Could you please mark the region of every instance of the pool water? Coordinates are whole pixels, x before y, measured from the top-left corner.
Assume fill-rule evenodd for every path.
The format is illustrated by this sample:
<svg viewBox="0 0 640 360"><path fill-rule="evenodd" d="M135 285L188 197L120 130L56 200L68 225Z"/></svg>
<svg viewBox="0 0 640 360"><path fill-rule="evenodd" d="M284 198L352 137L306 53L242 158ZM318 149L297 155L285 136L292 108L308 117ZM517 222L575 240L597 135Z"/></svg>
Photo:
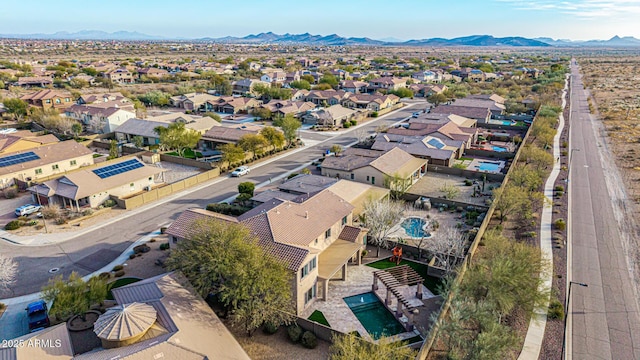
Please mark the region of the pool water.
<svg viewBox="0 0 640 360"><path fill-rule="evenodd" d="M497 146L492 146L492 150L496 152L506 152L509 150L505 147Z"/></svg>
<svg viewBox="0 0 640 360"><path fill-rule="evenodd" d="M512 121L508 120L504 120L500 122L502 122L502 125L506 125L510 126L513 125Z"/></svg>
<svg viewBox="0 0 640 360"><path fill-rule="evenodd" d="M418 238L429 237L432 235L423 229L426 224L425 220L420 218L411 217L404 220L401 225L408 237Z"/></svg>
<svg viewBox="0 0 640 360"><path fill-rule="evenodd" d="M385 336L390 336L405 332L404 328L395 317L380 301L373 292L352 296L343 298L343 299L360 322L374 340L377 340Z"/></svg>
<svg viewBox="0 0 640 360"><path fill-rule="evenodd" d="M478 170L492 172L498 172L500 167L500 164L491 163L487 162L481 162L478 166Z"/></svg>

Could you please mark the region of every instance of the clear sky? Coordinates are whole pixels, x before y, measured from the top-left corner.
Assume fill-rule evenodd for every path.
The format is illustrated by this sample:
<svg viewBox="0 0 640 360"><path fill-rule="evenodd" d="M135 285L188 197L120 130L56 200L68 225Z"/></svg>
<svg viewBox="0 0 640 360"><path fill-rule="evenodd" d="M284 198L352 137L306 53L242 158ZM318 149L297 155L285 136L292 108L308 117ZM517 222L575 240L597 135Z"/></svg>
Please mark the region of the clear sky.
<svg viewBox="0 0 640 360"><path fill-rule="evenodd" d="M454 37L481 34L503 36L546 37L577 40L608 39L615 35L640 37L640 1L618 0L545 0L533 1L511 0L453 0L449 1L427 0L313 0L295 1L273 0L185 0L181 1L155 0L59 0L53 2L49 0L3 0L0 5L0 34L52 33L60 31L100 30L110 32L125 30L160 36L194 38L204 37L241 36L260 32L329 34L336 33L345 37L396 38L404 40L437 37Z"/></svg>

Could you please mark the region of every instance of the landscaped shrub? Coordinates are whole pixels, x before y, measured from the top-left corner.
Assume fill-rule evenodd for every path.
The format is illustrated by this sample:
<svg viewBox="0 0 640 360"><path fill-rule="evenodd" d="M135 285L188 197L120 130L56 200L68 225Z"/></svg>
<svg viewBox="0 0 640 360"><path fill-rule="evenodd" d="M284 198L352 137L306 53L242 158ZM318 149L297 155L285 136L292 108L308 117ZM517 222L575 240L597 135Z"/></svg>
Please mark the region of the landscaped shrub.
<svg viewBox="0 0 640 360"><path fill-rule="evenodd" d="M290 325L287 329L288 336L291 341L295 343L299 341L301 337L303 332L301 328L296 324L292 324L294 325Z"/></svg>
<svg viewBox="0 0 640 360"><path fill-rule="evenodd" d="M81 212L82 216L89 216L94 214L92 213L94 213L92 209L86 209Z"/></svg>
<svg viewBox="0 0 640 360"><path fill-rule="evenodd" d="M275 334L278 330L279 326L273 323L268 321L267 323L266 321L263 327L263 332L270 335Z"/></svg>
<svg viewBox="0 0 640 360"><path fill-rule="evenodd" d="M559 219L554 222L555 229L556 228L558 230L565 230L566 226L566 224L564 220L563 219Z"/></svg>
<svg viewBox="0 0 640 360"><path fill-rule="evenodd" d="M225 204L212 203L207 205L206 210L227 215L238 216L244 213L250 209L242 206Z"/></svg>
<svg viewBox="0 0 640 360"><path fill-rule="evenodd" d="M350 120L351 127L352 126L358 125L357 124L357 120Z"/></svg>
<svg viewBox="0 0 640 360"><path fill-rule="evenodd" d="M169 243L164 243L160 245L159 249L165 251L163 250L168 250L170 247Z"/></svg>
<svg viewBox="0 0 640 360"><path fill-rule="evenodd" d="M318 344L316 336L311 332L309 331L305 331L302 336L301 338L301 342L303 346L307 348L312 349L316 348Z"/></svg>
<svg viewBox="0 0 640 360"><path fill-rule="evenodd" d="M117 265L113 267L112 271L115 271L113 272L121 270L125 267L122 265Z"/></svg>
<svg viewBox="0 0 640 360"><path fill-rule="evenodd" d="M99 274L98 277L104 280L110 279L111 277L111 273L107 272L103 272Z"/></svg>
<svg viewBox="0 0 640 360"><path fill-rule="evenodd" d="M167 227L162 227L161 226L160 231L161 234L165 234Z"/></svg>
<svg viewBox="0 0 640 360"><path fill-rule="evenodd" d="M136 256L135 252L134 254L130 254L129 257L129 259L134 259Z"/></svg>
<svg viewBox="0 0 640 360"><path fill-rule="evenodd" d="M148 241L151 243L153 243L157 241L157 239L155 238L153 238Z"/></svg>
<svg viewBox="0 0 640 360"><path fill-rule="evenodd" d="M556 298L552 299L549 305L548 312L548 317L551 319L563 319L564 317L564 308L562 303L556 299L554 299Z"/></svg>
<svg viewBox="0 0 640 360"><path fill-rule="evenodd" d="M14 230L18 229L22 226L22 222L18 220L13 220L11 221L5 225L5 230Z"/></svg>
<svg viewBox="0 0 640 360"><path fill-rule="evenodd" d="M29 220L31 221L26 221L28 222L24 223L24 225L29 226L34 226L38 223L37 222L36 220Z"/></svg>
<svg viewBox="0 0 640 360"><path fill-rule="evenodd" d="M473 182L471 180L467 179L464 180L464 185L467 186L472 186Z"/></svg>
<svg viewBox="0 0 640 360"><path fill-rule="evenodd" d="M145 244L140 244L142 245L135 246L133 249L134 253L136 254L141 253L145 253L151 250L149 246Z"/></svg>
<svg viewBox="0 0 640 360"><path fill-rule="evenodd" d="M564 187L561 185L556 185L554 189L555 191L564 192Z"/></svg>
<svg viewBox="0 0 640 360"><path fill-rule="evenodd" d="M2 310L6 308L6 304L0 302L0 310Z"/></svg>
<svg viewBox="0 0 640 360"><path fill-rule="evenodd" d="M6 199L11 199L16 197L18 192L16 188L14 187L10 187L3 190L3 193Z"/></svg>
<svg viewBox="0 0 640 360"><path fill-rule="evenodd" d="M52 219L60 217L62 214L62 210L60 207L53 205L47 205L42 208L41 211L42 214L45 219Z"/></svg>
<svg viewBox="0 0 640 360"><path fill-rule="evenodd" d="M118 204L112 199L108 199L104 201L103 205L106 207L112 207Z"/></svg>
<svg viewBox="0 0 640 360"><path fill-rule="evenodd" d="M349 128L351 125L351 123L349 122L344 122L343 125L344 128Z"/></svg>
<svg viewBox="0 0 640 360"><path fill-rule="evenodd" d="M375 111L371 113L371 117L376 118L378 117L378 113L379 112Z"/></svg>
<svg viewBox="0 0 640 360"><path fill-rule="evenodd" d="M59 217L55 219L55 224L58 225L63 225L67 223L67 219L66 219L63 217Z"/></svg>
<svg viewBox="0 0 640 360"><path fill-rule="evenodd" d="M125 271L123 270L118 270L120 271L116 271L114 276L117 277L121 277L125 275Z"/></svg>

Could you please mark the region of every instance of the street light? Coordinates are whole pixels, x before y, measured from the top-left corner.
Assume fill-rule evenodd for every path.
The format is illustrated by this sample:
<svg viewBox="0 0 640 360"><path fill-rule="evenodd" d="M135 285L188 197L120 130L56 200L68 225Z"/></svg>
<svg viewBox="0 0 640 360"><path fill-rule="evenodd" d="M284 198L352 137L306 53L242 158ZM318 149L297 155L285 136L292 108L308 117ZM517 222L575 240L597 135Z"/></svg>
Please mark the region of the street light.
<svg viewBox="0 0 640 360"><path fill-rule="evenodd" d="M566 336L567 322L568 317L569 313L568 309L569 309L571 290L573 284L575 284L584 287L588 287L588 285L584 283L569 281L569 284L565 306L564 329L563 334L562 355L561 359L565 359Z"/></svg>

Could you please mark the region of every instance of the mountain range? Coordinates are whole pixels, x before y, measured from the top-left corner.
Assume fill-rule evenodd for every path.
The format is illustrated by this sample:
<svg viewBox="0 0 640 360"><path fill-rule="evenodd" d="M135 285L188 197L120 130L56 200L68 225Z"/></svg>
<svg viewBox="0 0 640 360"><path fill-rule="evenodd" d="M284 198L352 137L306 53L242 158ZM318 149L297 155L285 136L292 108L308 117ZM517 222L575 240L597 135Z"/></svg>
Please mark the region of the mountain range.
<svg viewBox="0 0 640 360"><path fill-rule="evenodd" d="M171 38L149 35L138 32L120 31L111 33L95 30L86 30L72 33L64 31L51 34L0 34L0 38L35 39L70 40L118 40L125 41L144 40L151 41L178 40L238 44L297 44L335 46L427 46L436 47L461 46L527 47L640 47L640 40L633 37L623 37L615 36L608 40L575 41L562 39L545 38L503 37L499 38L488 35L475 35L450 39L442 38L431 38L403 41L393 38L387 38L378 40L365 37L344 37L334 34L324 36L306 33L302 34L285 34L281 35L270 32L249 35L242 37L235 37L229 36L217 38L206 37L193 39L177 38Z"/></svg>

